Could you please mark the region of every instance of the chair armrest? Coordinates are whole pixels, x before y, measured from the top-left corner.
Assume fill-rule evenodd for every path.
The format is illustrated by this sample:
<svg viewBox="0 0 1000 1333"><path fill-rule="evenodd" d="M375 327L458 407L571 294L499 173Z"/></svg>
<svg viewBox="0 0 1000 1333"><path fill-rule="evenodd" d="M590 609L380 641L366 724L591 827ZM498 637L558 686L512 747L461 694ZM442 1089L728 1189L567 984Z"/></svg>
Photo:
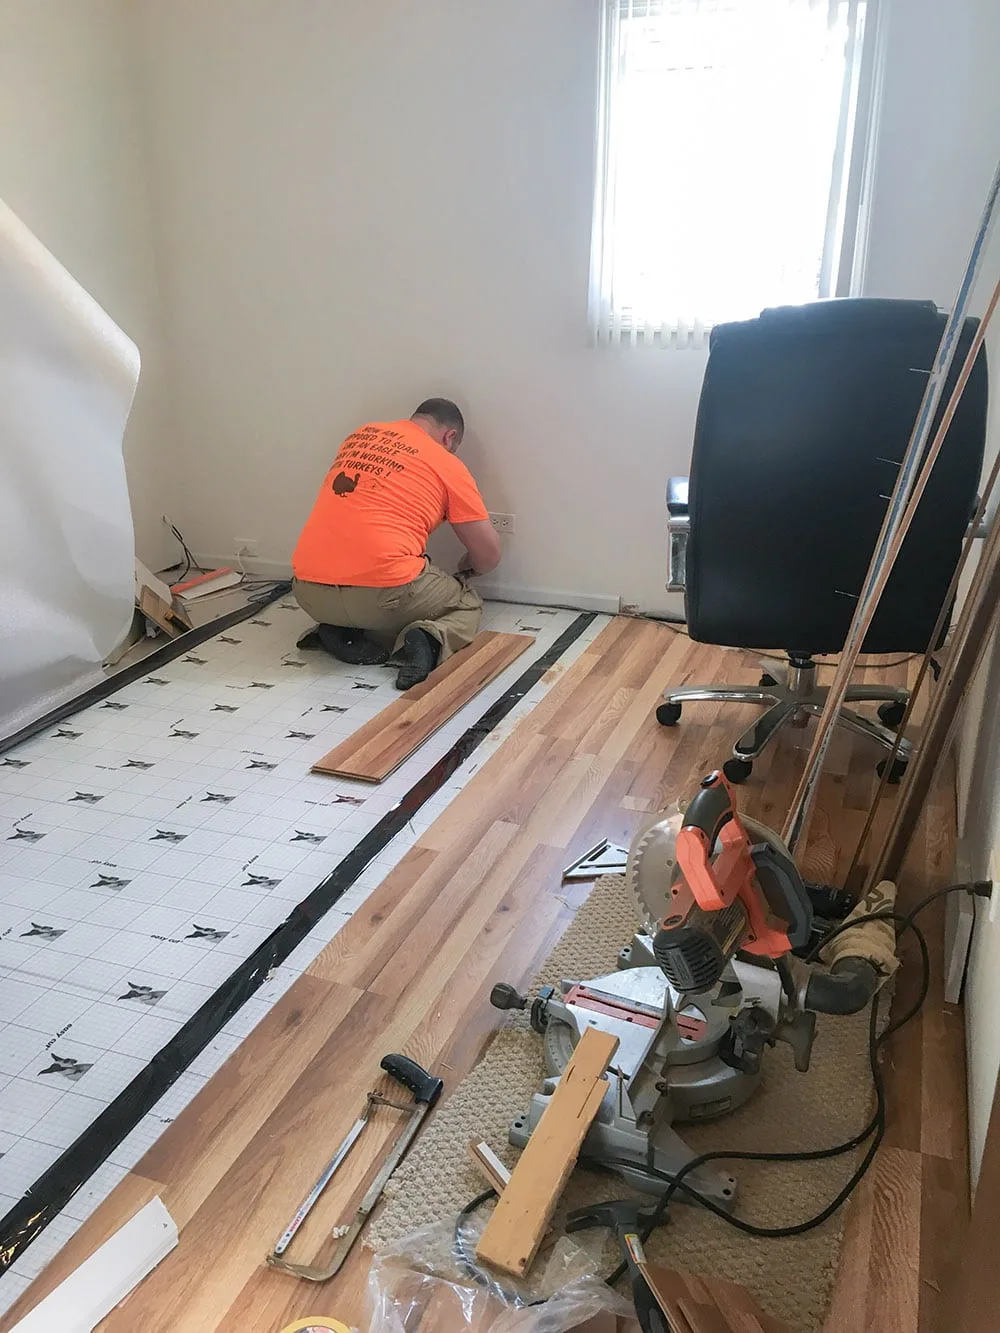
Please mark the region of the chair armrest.
<svg viewBox="0 0 1000 1333"><path fill-rule="evenodd" d="M667 481L666 498L667 511L672 517L688 515L688 501L689 477L672 477Z"/></svg>
<svg viewBox="0 0 1000 1333"><path fill-rule="evenodd" d="M668 563L667 590L673 592L684 592L686 587L686 551L689 528L688 501L688 477L672 477L667 482L666 500L668 515Z"/></svg>

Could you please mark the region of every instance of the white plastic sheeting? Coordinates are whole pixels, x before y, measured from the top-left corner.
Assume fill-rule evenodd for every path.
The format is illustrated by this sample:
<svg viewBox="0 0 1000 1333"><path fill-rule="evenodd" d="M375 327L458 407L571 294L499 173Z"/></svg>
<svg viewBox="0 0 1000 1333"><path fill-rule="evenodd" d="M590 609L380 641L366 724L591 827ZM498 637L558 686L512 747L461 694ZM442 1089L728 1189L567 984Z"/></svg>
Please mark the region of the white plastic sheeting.
<svg viewBox="0 0 1000 1333"><path fill-rule="evenodd" d="M117 644L128 626L133 606L133 528L122 453L123 437L138 378L140 357L134 344L19 220L0 201L0 741L101 678L101 661Z"/></svg>

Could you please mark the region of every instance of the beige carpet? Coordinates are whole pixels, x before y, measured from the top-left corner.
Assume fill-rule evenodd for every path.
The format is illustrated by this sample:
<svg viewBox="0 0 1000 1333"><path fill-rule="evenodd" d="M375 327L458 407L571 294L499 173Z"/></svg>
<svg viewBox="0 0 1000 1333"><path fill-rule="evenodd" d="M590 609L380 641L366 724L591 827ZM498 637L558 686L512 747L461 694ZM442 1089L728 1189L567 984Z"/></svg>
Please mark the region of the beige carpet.
<svg viewBox="0 0 1000 1333"><path fill-rule="evenodd" d="M519 1013L499 1033L481 1061L438 1110L391 1181L386 1205L369 1230L368 1244L380 1251L416 1228L452 1215L485 1187L467 1159L466 1146L473 1133L486 1138L510 1166L518 1154L506 1142L508 1123L524 1110L544 1076L540 1038L529 1029L526 1016ZM679 1128L695 1151L718 1149L791 1151L823 1147L845 1140L865 1122L871 1103L866 1014L846 1019L821 1016L809 1074L796 1073L788 1046L767 1051L761 1086L744 1108L711 1124ZM790 1239L759 1239L745 1235L701 1208L674 1204L669 1225L653 1234L646 1249L652 1259L681 1269L742 1284L755 1294L763 1307L804 1333L821 1329L839 1256L844 1209L814 1231ZM762 1226L785 1226L819 1212L847 1180L857 1158L850 1154L821 1163L737 1163L728 1168L739 1179L738 1215ZM581 979L614 969L616 953L634 929L633 911L620 876L600 880L535 981L537 985L566 978ZM629 1192L617 1178L577 1168L563 1197L563 1209Z"/></svg>

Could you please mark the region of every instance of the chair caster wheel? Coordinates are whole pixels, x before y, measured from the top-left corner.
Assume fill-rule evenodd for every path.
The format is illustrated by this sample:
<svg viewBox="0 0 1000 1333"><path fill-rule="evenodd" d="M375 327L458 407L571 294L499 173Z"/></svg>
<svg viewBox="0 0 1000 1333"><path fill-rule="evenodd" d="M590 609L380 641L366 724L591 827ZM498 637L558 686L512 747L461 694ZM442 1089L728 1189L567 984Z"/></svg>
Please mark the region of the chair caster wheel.
<svg viewBox="0 0 1000 1333"><path fill-rule="evenodd" d="M751 775L753 767L752 761L735 758L731 758L723 764L723 772L729 782L735 785L740 785Z"/></svg>
<svg viewBox="0 0 1000 1333"><path fill-rule="evenodd" d="M899 702L886 702L879 706L877 714L882 723L888 727L896 729L903 721L907 705Z"/></svg>
<svg viewBox="0 0 1000 1333"><path fill-rule="evenodd" d="M906 772L907 762L894 757L888 772L887 781L889 785L898 785ZM876 771L879 777L884 777L889 764L889 760L882 760L878 763Z"/></svg>
<svg viewBox="0 0 1000 1333"><path fill-rule="evenodd" d="M763 673L758 681L759 687L768 687L776 685L777 683L776 679L771 675L767 673Z"/></svg>
<svg viewBox="0 0 1000 1333"><path fill-rule="evenodd" d="M663 727L670 727L676 725L681 715L681 705L676 703L663 703L656 710L656 719Z"/></svg>

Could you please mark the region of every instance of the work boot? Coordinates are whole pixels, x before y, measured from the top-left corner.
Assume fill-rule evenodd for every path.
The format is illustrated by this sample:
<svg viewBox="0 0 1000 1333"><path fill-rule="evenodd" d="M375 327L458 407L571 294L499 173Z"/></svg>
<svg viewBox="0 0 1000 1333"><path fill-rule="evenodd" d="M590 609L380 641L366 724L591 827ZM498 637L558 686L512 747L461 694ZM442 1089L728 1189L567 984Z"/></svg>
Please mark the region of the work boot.
<svg viewBox="0 0 1000 1333"><path fill-rule="evenodd" d="M422 629L415 628L406 632L402 650L403 662L398 671L395 683L396 689L405 691L425 680L437 664L441 646L436 638Z"/></svg>
<svg viewBox="0 0 1000 1333"><path fill-rule="evenodd" d="M354 666L383 664L389 659L389 650L364 630L321 624L316 631L321 645L331 655L340 661Z"/></svg>

